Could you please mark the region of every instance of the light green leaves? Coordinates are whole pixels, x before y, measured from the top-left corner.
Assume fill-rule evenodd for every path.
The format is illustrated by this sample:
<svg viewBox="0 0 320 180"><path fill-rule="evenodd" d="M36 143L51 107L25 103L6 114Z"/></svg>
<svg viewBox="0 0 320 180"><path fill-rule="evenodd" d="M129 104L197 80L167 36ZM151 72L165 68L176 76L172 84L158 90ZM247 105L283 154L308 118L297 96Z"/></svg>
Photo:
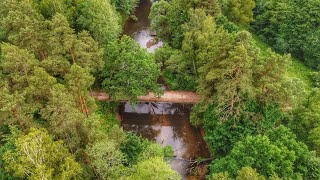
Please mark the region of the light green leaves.
<svg viewBox="0 0 320 180"><path fill-rule="evenodd" d="M42 129L38 129L32 128L28 134L18 138L15 144L16 148L14 151L8 151L4 156L6 163L9 164L8 169L13 170L16 176L23 178L34 179L68 179L75 178L77 174L81 172L81 167L74 159L67 149L63 147L62 141L53 141L51 137L48 134L46 130Z"/></svg>

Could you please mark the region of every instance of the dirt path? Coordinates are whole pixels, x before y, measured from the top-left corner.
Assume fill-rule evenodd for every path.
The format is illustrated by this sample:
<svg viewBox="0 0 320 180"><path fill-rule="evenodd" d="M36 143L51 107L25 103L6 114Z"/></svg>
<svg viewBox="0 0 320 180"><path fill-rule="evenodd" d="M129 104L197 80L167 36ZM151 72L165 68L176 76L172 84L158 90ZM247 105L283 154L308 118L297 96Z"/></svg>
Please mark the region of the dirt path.
<svg viewBox="0 0 320 180"><path fill-rule="evenodd" d="M186 91L165 91L163 95L159 98L155 97L156 96L152 93L150 93L147 95L138 97L138 101L147 102L163 102L176 103L195 104L199 102L200 101L200 97L197 93ZM92 96L96 98L97 100L102 101L111 101L110 96L103 92L92 92ZM128 101L125 99L123 99L119 101Z"/></svg>

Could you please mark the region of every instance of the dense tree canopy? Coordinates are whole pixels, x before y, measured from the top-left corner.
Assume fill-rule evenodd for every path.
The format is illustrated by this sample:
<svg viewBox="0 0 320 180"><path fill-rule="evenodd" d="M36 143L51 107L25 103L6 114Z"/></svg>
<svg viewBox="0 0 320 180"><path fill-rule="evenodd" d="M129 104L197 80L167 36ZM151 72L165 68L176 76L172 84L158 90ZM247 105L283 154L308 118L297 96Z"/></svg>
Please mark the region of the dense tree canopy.
<svg viewBox="0 0 320 180"><path fill-rule="evenodd" d="M51 1L7 0L1 2L1 13L0 17L2 36L0 68L0 144L0 167L1 179L23 178L30 179L76 179L81 177L85 179L96 178L108 179L129 177L134 171L133 166L138 166L140 153L154 144L135 136L140 141L147 142L147 146L142 146L129 165L130 158L127 154L125 143L127 138L122 130L117 125L105 123L115 121L112 114L104 114L111 111L97 111L97 105L90 95L89 90L94 83L97 74L117 73L111 75L121 77L130 75L133 83L132 92L125 89L121 92L134 100L137 96L158 89L157 81L160 71L152 56L142 49L128 37L124 37L121 44L116 43L120 32L119 15L109 1L98 2L76 1ZM166 173L175 174L165 162L163 154L152 156L167 169ZM130 63L128 71L119 71L117 66L111 61ZM105 56L106 67L103 60L103 53L111 53ZM120 50L128 50L128 54L121 54ZM134 144L130 146L134 149L140 144ZM109 48L104 51L100 48L105 46ZM155 173L162 176L162 170ZM109 76L102 76L106 79L113 77ZM147 74L150 79L143 78ZM119 58L113 60L110 56ZM162 152L160 145L157 149Z"/></svg>
<svg viewBox="0 0 320 180"><path fill-rule="evenodd" d="M320 9L320 1L316 0L309 1L305 0L298 1L292 0L273 0L269 1L263 0L257 0L257 7L255 15L256 17L254 27L258 34L262 35L267 42L280 52L290 52L295 56L304 59L309 66L315 68L319 67L319 54L315 50L319 45L319 29L320 15L319 17Z"/></svg>
<svg viewBox="0 0 320 180"><path fill-rule="evenodd" d="M307 65L316 70L320 64L319 44L320 0L167 0L153 1L149 18L155 41L161 41L165 44L153 54L149 53L130 37L122 34L122 26L128 18L132 18L139 0L1 0L0 6L0 179L180 179L179 175L173 171L166 160L174 155L170 146L163 149L160 145L129 132L125 132L119 125L116 115L118 100L128 99L133 105L139 96L153 92L157 95L161 95L160 81L168 90L183 90L196 91L200 96L200 102L193 107L190 118L192 124L203 127L210 151L215 158L210 164L207 179L320 179L320 89L320 73L307 68L295 57L304 60ZM108 92L113 102L96 102L90 93L91 89ZM196 158L194 166L205 167L208 161Z"/></svg>
<svg viewBox="0 0 320 180"><path fill-rule="evenodd" d="M111 42L117 38L121 31L120 19L116 12L114 7L110 3L109 1L105 0L93 0L91 1L84 1L80 6L80 16L78 20L77 20L81 27L90 31L95 39L97 41L103 45L104 44Z"/></svg>
<svg viewBox="0 0 320 180"><path fill-rule="evenodd" d="M304 144L296 141L294 134L284 127L280 127L269 132L265 135L259 135L255 137L249 136L243 141L238 142L229 155L223 158L214 161L210 168L214 172L219 172L228 171L232 177L235 176L240 168L246 166L250 166L257 169L258 172L267 177L277 175L282 178L291 178L296 179L298 178L315 179L319 178L319 171L315 172L309 168L314 165L310 162L314 155L315 154L310 153Z"/></svg>
<svg viewBox="0 0 320 180"><path fill-rule="evenodd" d="M53 141L52 139L44 129L36 129L32 128L28 134L17 139L15 144L16 148L13 152L9 151L4 155L5 162L9 165L8 168L13 171L17 177L32 179L71 179L77 177L80 172L81 174L81 169L80 165L76 162L72 156L68 151L63 145L62 141Z"/></svg>
<svg viewBox="0 0 320 180"><path fill-rule="evenodd" d="M228 0L226 3L226 8L224 13L227 15L230 20L239 25L247 25L254 20L253 17L253 10L255 7L255 1L253 0Z"/></svg>
<svg viewBox="0 0 320 180"><path fill-rule="evenodd" d="M112 98L116 100L120 98L130 99L134 101L138 96L145 95L150 91L159 91L159 87L157 83L157 79L160 74L160 69L154 60L153 56L145 50L140 48L139 44L135 42L128 36L123 36L119 41L109 44L106 48L105 57L106 61L106 65L102 77L104 78L103 85L105 90L110 94Z"/></svg>
<svg viewBox="0 0 320 180"><path fill-rule="evenodd" d="M131 15L132 11L135 10L136 7L139 2L138 0L111 0L112 4L114 4L114 5L118 11L119 11L125 15Z"/></svg>

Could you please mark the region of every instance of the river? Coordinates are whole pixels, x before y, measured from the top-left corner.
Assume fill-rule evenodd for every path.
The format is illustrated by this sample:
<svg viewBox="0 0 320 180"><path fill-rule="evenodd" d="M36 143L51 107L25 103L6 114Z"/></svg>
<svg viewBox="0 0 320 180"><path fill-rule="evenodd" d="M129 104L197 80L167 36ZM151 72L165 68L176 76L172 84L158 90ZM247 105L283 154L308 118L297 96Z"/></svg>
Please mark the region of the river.
<svg viewBox="0 0 320 180"><path fill-rule="evenodd" d="M141 0L134 14L138 19L138 21L137 21L130 19L125 23L124 28L124 34L130 36L142 46L140 47L147 48L147 52L154 52L155 50L163 45L163 42L160 41L150 47L148 45L148 49L147 46L148 42L151 42L152 40L156 40L154 36L154 31L153 33L150 29L150 22L148 17L150 13L150 9L152 5L153 1L154 0Z"/></svg>
<svg viewBox="0 0 320 180"><path fill-rule="evenodd" d="M189 117L192 105L164 103L140 103L132 107L129 102L119 106L122 126L125 130L133 132L158 143L164 146L169 145L173 148L175 157L171 163L172 169L178 172L183 179L204 179L205 172L200 173L202 176L194 172L190 165L189 160L193 160L199 158L206 158L210 157L209 151L204 141L199 129L192 126L189 121ZM139 43L141 47L146 48L149 52L153 52L164 44L160 41L155 45L148 48L147 47L147 42L155 38L151 35L150 22L148 18L152 4L152 1L148 0L141 0L136 10L135 14L138 19L138 21L131 20L129 19L124 26L124 34L129 35Z"/></svg>

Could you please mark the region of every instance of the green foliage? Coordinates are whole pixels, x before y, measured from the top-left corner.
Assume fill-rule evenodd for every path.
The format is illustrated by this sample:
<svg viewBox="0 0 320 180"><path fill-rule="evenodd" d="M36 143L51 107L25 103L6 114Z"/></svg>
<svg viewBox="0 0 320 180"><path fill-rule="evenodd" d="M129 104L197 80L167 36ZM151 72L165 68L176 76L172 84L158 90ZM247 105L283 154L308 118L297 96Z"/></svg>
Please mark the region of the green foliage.
<svg viewBox="0 0 320 180"><path fill-rule="evenodd" d="M123 175L125 168L123 165L125 158L124 154L117 148L117 143L116 143L109 139L109 140L105 139L107 140L101 141L101 140L91 145L87 148L87 152L90 159L92 165L96 172L98 172L99 176L103 178L104 179L118 179Z"/></svg>
<svg viewBox="0 0 320 180"><path fill-rule="evenodd" d="M318 29L313 32L310 33L306 38L305 42L308 42L303 44L304 45L302 49L302 50L304 54L304 59L305 59L308 66L320 69L320 51L319 53L320 45L320 35L319 24L317 28ZM319 2L318 7L320 4ZM319 19L320 21L320 18Z"/></svg>
<svg viewBox="0 0 320 180"><path fill-rule="evenodd" d="M176 180L180 179L179 174L178 176L177 172L173 171L169 165L164 162L163 161L161 157L151 157L133 167L134 171L131 175L126 178L129 180L135 180L154 179L159 179Z"/></svg>
<svg viewBox="0 0 320 180"><path fill-rule="evenodd" d="M256 171L256 170L250 167L243 167L238 173L237 178L236 176L236 180L249 180L247 179L254 180L265 180L265 177L260 175Z"/></svg>
<svg viewBox="0 0 320 180"><path fill-rule="evenodd" d="M51 91L52 95L49 99L47 106L41 110L41 116L47 120L50 126L51 132L61 139L63 139L69 147L70 150L74 152L80 144L80 135L78 129L82 122L84 118L84 116L81 112L74 100L73 95L69 94L63 85L58 84L58 85L53 86Z"/></svg>
<svg viewBox="0 0 320 180"><path fill-rule="evenodd" d="M137 6L139 2L138 0L111 0L111 2L116 8L116 10L127 16L131 15L131 14L135 9Z"/></svg>
<svg viewBox="0 0 320 180"><path fill-rule="evenodd" d="M174 151L172 147L168 145L166 145L163 149L163 153L165 158L170 158L174 157Z"/></svg>
<svg viewBox="0 0 320 180"><path fill-rule="evenodd" d="M292 126L299 138L308 144L310 148L316 150L319 155L320 151L320 136L319 132L320 122L320 91L317 89L310 94L303 106L296 110L295 115L293 119Z"/></svg>
<svg viewBox="0 0 320 180"><path fill-rule="evenodd" d="M219 173L212 173L209 175L207 177L208 180L231 180L233 179L229 177L229 173L227 172L223 172Z"/></svg>
<svg viewBox="0 0 320 180"><path fill-rule="evenodd" d="M219 159L214 162L210 167L213 172L220 172L226 169L232 176L236 175L238 170L240 170L241 166L246 166L259 167L259 171L263 171L263 174L268 176L274 173L283 173L283 177L292 177L293 173L293 161L295 160L294 153L287 150L283 148L279 148L271 143L267 137L258 135L260 136L254 137L248 136L245 141L237 143L229 155L224 158ZM276 172L277 169L282 172Z"/></svg>
<svg viewBox="0 0 320 180"><path fill-rule="evenodd" d="M44 19L32 6L31 2L26 0L21 1L13 0L5 0L1 9L2 13L0 20L1 27L5 30L5 33L7 37L8 42L37 54L41 52L46 47L45 43L47 39L46 36L46 25L43 23Z"/></svg>
<svg viewBox="0 0 320 180"><path fill-rule="evenodd" d="M121 32L120 19L114 8L109 1L103 0L92 0L90 1L84 1L79 5L80 15L78 22L81 27L90 31L95 40L102 46L115 40Z"/></svg>
<svg viewBox="0 0 320 180"><path fill-rule="evenodd" d="M285 89L285 85L288 81L285 76L286 73L290 64L290 56L288 55L284 56L274 53L271 49L267 49L265 53L262 57L258 59L254 66L254 73L255 85L258 91L257 95L260 101L264 102L268 102L275 101L281 103L282 107L289 106L293 99L289 99L293 97L293 95Z"/></svg>
<svg viewBox="0 0 320 180"><path fill-rule="evenodd" d="M136 135L131 132L127 132L126 134L126 138L125 142L121 144L121 150L125 155L128 165L131 165L137 163L139 156L150 143L150 142L145 139L143 139L140 137Z"/></svg>
<svg viewBox="0 0 320 180"><path fill-rule="evenodd" d="M230 33L236 32L240 31L240 29L237 25L232 22L230 22L226 16L222 15L220 17L219 15L216 19L217 28L218 27L222 27L227 31Z"/></svg>
<svg viewBox="0 0 320 180"><path fill-rule="evenodd" d="M96 113L96 105L88 90L95 80L93 74L97 74L104 66L102 59L103 51L87 31L76 33L69 25L80 30L75 21L88 30L100 41L100 45L109 44L107 51L107 70L111 70L106 78L118 77L117 81L126 81L127 76L132 78L131 84L120 84L123 88L121 93L126 93L129 86L128 97L133 98L153 90L158 92L159 87L156 83L161 68L154 62L153 56L142 49L132 40L128 37L123 37L123 41L115 42L120 32L119 18L109 1L81 1L57 0L53 1L41 0L5 0L0 2L1 41L6 41L1 45L0 76L0 129L12 125L17 126L25 135L8 139L1 137L0 158L0 179L77 179L81 178L88 179L115 179L124 178L139 169L139 164L150 163L147 159L152 158L157 159L151 162L161 164L156 173L160 178L167 173L176 175L164 161L165 156L172 155L172 149L168 148L164 149L146 140L126 137L122 129L115 125L113 115L116 110L109 107L107 111ZM127 66L119 69L121 63ZM77 163L70 152L76 157ZM63 141L67 148L63 147Z"/></svg>
<svg viewBox="0 0 320 180"><path fill-rule="evenodd" d="M29 75L33 72L34 68L38 65L38 61L35 59L34 55L27 51L23 49L21 49L16 46L9 44L5 43L1 45L3 59L1 63L1 68L3 73L8 75L7 77L12 84L11 86L13 91L18 90L20 90L28 86L27 84L27 80L28 76Z"/></svg>
<svg viewBox="0 0 320 180"><path fill-rule="evenodd" d="M82 0L33 0L33 3L37 10L39 12L47 19L51 19L56 13L64 14L67 18L72 27L76 27L76 20L78 16L77 7Z"/></svg>
<svg viewBox="0 0 320 180"><path fill-rule="evenodd" d="M311 156L309 160L308 158L307 166L307 170L308 172L306 176L305 175L305 179L319 179L320 175L320 160L319 156L315 157L317 156L312 156L312 158Z"/></svg>
<svg viewBox="0 0 320 180"><path fill-rule="evenodd" d="M33 8L29 1L25 1L18 3L14 0L11 4L7 4L2 22L7 25L5 28L7 32L9 42L17 45L5 44L2 45L3 55L3 60L0 66L4 73L3 77L7 85L1 87L1 95L3 98L1 104L1 114L7 124L11 124L18 123L21 129L25 131L34 123L33 120L42 119L41 123L45 126L57 137L64 139L69 148L73 150L79 147L81 139L79 129L81 125L81 121L84 117L79 109L79 96L86 101L86 108L93 111L94 107L94 103L88 93L88 89L92 84L94 80L89 71L94 72L102 67L103 63L101 57L102 53L97 44L89 35L87 32L81 32L77 36L69 26L68 22L64 15L58 13L54 15L50 21L45 21ZM18 14L22 18L27 18L20 27L5 20ZM25 30L35 29L31 38L23 39ZM74 57L77 65L71 66ZM32 21L28 19L32 14ZM10 100L13 104L7 104ZM64 97L62 101L58 98ZM28 43L34 44L29 46Z"/></svg>
<svg viewBox="0 0 320 180"><path fill-rule="evenodd" d="M193 3L195 4L196 8L203 9L206 13L216 17L217 16L221 14L221 8L219 3L218 0L194 0Z"/></svg>
<svg viewBox="0 0 320 180"><path fill-rule="evenodd" d="M183 37L183 31L181 27L181 25L188 21L188 16L187 12L188 10L188 6L185 6L186 1L178 0L174 0L170 2L162 0L161 1L155 2L152 7L151 10L149 17L151 20L151 28L157 32L157 36L162 39L170 45L175 48L180 48Z"/></svg>
<svg viewBox="0 0 320 180"><path fill-rule="evenodd" d="M187 63L184 63L183 58L182 52L179 50L174 49L166 44L164 46L156 50L155 55L156 62L161 64L162 69L162 77L163 75L165 81L164 83L172 90L186 90L195 91L196 89L196 82L195 77L191 76L188 70L188 67Z"/></svg>
<svg viewBox="0 0 320 180"><path fill-rule="evenodd" d="M208 103L213 99L218 107L214 110L217 112L223 121L231 117L236 119L240 117L241 112L245 112L246 104L254 98L255 94L252 82L253 82L253 62L257 61L258 51L255 46L252 45L251 36L248 32L238 32L235 37L228 35L224 30L217 30L217 32L212 32L208 33L208 38L203 37L202 40L211 38L216 43L210 46L203 43L204 48L201 49L199 56L203 59L208 61L199 69L200 75L198 91L202 94L202 99Z"/></svg>
<svg viewBox="0 0 320 180"><path fill-rule="evenodd" d="M316 0L314 1L277 0L265 1L267 0L257 0L256 20L253 26L259 35L263 36L265 41L272 45L275 49L281 52L290 52L296 57L304 59L309 66L315 68L319 65L319 55L315 49L319 49L319 23L320 2Z"/></svg>
<svg viewBox="0 0 320 180"><path fill-rule="evenodd" d="M105 63L106 65L101 76L102 76L103 80L103 87L106 92L115 100L122 99L126 99L136 101L138 96L145 95L149 93L149 91L153 91L159 94L160 88L157 83L157 79L160 74L160 69L159 65L155 63L153 56L139 46L139 44L127 36L123 36L119 41L111 43L107 46L105 54Z"/></svg>
<svg viewBox="0 0 320 180"><path fill-rule="evenodd" d="M0 141L0 179L13 180L18 178L13 176L13 173L8 171L6 168L8 165L3 158L5 153L8 151L14 151L15 149L15 140L20 136L21 132L16 127L10 126L11 127L5 126L1 126L0 129L0 136L1 134Z"/></svg>
<svg viewBox="0 0 320 180"><path fill-rule="evenodd" d="M53 141L51 137L48 135L47 131L43 129L39 129L31 128L30 132L26 135L22 136L17 139L15 143L16 149L12 151L7 151L4 156L4 160L9 165L7 166L9 170L14 171L15 175L22 178L37 179L68 179L75 178L82 171L79 164L75 161L73 157L63 145L62 141Z"/></svg>
<svg viewBox="0 0 320 180"><path fill-rule="evenodd" d="M225 15L233 22L239 25L247 25L254 20L253 17L253 9L254 9L256 5L254 0L228 0L226 4L226 8L224 12Z"/></svg>
<svg viewBox="0 0 320 180"><path fill-rule="evenodd" d="M280 123L283 118L283 114L277 105L272 104L264 106L260 106L257 104L252 102L246 109L247 113L251 114L251 117L244 118L239 121L226 120L228 121L220 121L220 117L214 113L214 106L210 106L206 111L204 115L204 126L206 134L205 139L209 144L213 152L217 155L224 155L228 154L235 144L239 141L243 140L246 136L259 134L267 131L277 124Z"/></svg>
<svg viewBox="0 0 320 180"><path fill-rule="evenodd" d="M300 60L293 57L292 56L289 64L285 66L288 68L286 73L284 75L292 79L298 79L302 82L301 87L301 88L307 90L305 91L310 91L312 87L312 83L310 79L310 74L314 73L313 72L312 69L311 69L308 67ZM257 36L258 35L253 35L254 41L255 39L255 44L260 48L262 57L263 56L265 56L269 53L266 52L269 51L270 47L267 43L262 40L263 39Z"/></svg>
<svg viewBox="0 0 320 180"><path fill-rule="evenodd" d="M103 50L98 47L98 43L93 39L87 31L83 31L77 34L77 41L74 43L73 52L75 60L77 64L84 68L89 69L90 72L95 73L96 73L104 67L104 63L102 59L103 55Z"/></svg>
<svg viewBox="0 0 320 180"><path fill-rule="evenodd" d="M157 36L162 39L166 42L171 46L175 48L181 48L184 35L186 31L182 28L183 24L187 23L189 20L189 15L188 11L196 9L201 9L207 14L214 16L220 15L221 11L219 4L216 0L204 0L200 1L196 0L197 1L191 0L176 0L170 1L160 0L162 1L155 2L152 7L151 12L149 16L151 20L151 28L157 32Z"/></svg>
<svg viewBox="0 0 320 180"><path fill-rule="evenodd" d="M319 88L320 86L320 71L318 72L314 72L309 75L312 77L310 77L312 81L313 87Z"/></svg>
<svg viewBox="0 0 320 180"><path fill-rule="evenodd" d="M281 178L291 178L295 179L309 176L309 174L315 175L320 170L315 167L314 169L310 168L309 160L316 157L311 153L303 143L297 141L295 135L288 129L282 126L271 130L264 135L253 136L249 136L243 141L239 141L233 149L230 154L223 158L213 161L210 168L213 173L228 171L232 177L236 177L237 173L242 167L249 166L256 169L261 174L267 177L277 175Z"/></svg>
<svg viewBox="0 0 320 180"><path fill-rule="evenodd" d="M223 118L221 119L232 117L239 117L240 112L245 112L246 100L250 100L254 95L251 82L252 76L252 63L256 58L256 49L250 44L251 39L251 35L246 32L240 32L236 35L236 39L235 45L231 51L229 51L229 56L222 61L218 63L221 67L216 68L212 68L208 73L206 77L206 81L216 81L215 85L215 89L217 92L216 98L218 103L217 113Z"/></svg>
<svg viewBox="0 0 320 180"><path fill-rule="evenodd" d="M68 57L69 53L69 48L71 48L76 38L74 32L69 26L67 19L61 14L56 14L52 19L50 23L50 31L48 39L48 47L47 60L41 62L43 67L51 74L57 76L62 76L66 74L71 65L71 59ZM41 57L44 58L46 57Z"/></svg>
<svg viewBox="0 0 320 180"><path fill-rule="evenodd" d="M175 89L192 90L196 90L198 76L202 74L199 73L201 67L208 62L209 57L205 57L210 53L207 48L212 46L208 46L213 40L213 36L215 29L215 25L212 17L206 15L205 11L198 9L194 10L189 10L188 15L190 20L182 26L185 32L184 37L182 44L181 51L177 50L173 50L169 59L165 61L166 69L166 77L168 80L170 87Z"/></svg>

